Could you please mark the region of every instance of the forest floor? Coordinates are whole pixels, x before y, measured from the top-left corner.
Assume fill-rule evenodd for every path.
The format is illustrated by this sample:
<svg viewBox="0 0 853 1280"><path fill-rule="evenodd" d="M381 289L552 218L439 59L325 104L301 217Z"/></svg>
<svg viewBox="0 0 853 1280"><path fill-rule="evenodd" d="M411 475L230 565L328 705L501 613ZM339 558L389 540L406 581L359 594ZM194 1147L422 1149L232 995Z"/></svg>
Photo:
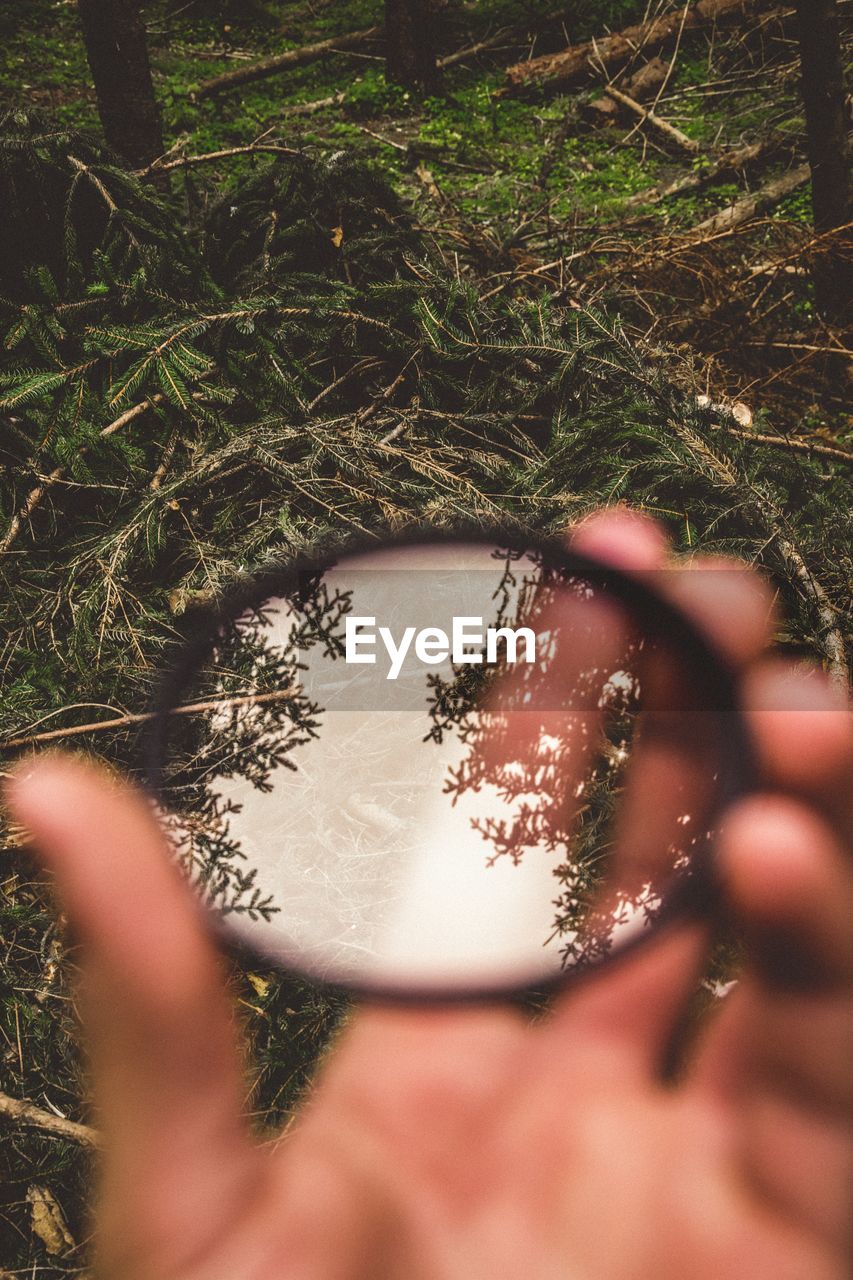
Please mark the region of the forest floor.
<svg viewBox="0 0 853 1280"><path fill-rule="evenodd" d="M721 230L702 224L731 204L805 163L795 32L774 9L736 29L689 35L662 55L662 76L646 105L689 140L682 146L619 110L600 110L605 79L596 75L564 92L506 93L506 65L637 22L647 9L635 0L581 0L567 24L565 8L497 0L448 5L440 12L439 55L452 55L484 41L491 47L446 68L435 96L419 97L387 82L379 41L195 102L198 84L265 56L375 24L379 7L371 0L216 4L174 1L145 6L153 69L170 158L242 147L260 138L304 149L344 149L374 160L411 202L453 272L476 277L479 289L531 294L545 290L569 303L607 305L659 354L676 348L714 400L744 401L780 429L842 439L849 430L850 351L844 336L816 317L808 266L814 250L808 181L741 226ZM0 104L39 108L65 124L97 130L96 109L73 5L64 0L45 6L10 0L0 18L6 61L0 76ZM237 156L205 168L221 190L259 159ZM720 156L759 143L763 153L738 172L713 173ZM623 89L649 58L642 50L612 81ZM662 187L692 176L704 179L698 186L661 198ZM198 199L196 168L187 193Z"/></svg>

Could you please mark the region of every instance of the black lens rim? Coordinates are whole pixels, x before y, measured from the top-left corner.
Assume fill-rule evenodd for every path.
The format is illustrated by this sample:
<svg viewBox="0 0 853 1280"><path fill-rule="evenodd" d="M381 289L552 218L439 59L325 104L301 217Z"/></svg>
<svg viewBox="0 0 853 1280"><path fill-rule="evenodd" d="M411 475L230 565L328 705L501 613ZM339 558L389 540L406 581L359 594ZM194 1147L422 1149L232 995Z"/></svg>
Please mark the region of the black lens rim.
<svg viewBox="0 0 853 1280"><path fill-rule="evenodd" d="M322 573L344 557L416 545L485 544L538 553L546 566L563 573L597 577L642 624L663 635L684 655L688 674L703 704L726 716L727 750L722 759L718 786L709 811L709 826L736 800L754 790L757 773L755 751L742 706L737 671L726 656L680 608L647 585L648 575L617 569L569 549L563 539L493 523L476 522L439 529L417 524L382 537L348 537L318 552L303 552L269 565L225 590L214 603L189 609L182 622L182 641L177 657L161 677L141 739L141 766L145 785L157 806L168 807L164 778L174 707L180 706L196 672L208 659L226 625L269 599L295 591L304 575ZM614 951L596 960L534 981L420 988L405 984L331 980L302 963L286 964L281 956L257 943L233 919L206 908L203 916L221 944L237 946L279 970L294 973L328 990L363 999L425 1005L523 999L533 992L548 994L612 968L660 937L662 931L695 917L713 923L720 915L722 901L712 844L708 842L699 861L677 883L652 925Z"/></svg>

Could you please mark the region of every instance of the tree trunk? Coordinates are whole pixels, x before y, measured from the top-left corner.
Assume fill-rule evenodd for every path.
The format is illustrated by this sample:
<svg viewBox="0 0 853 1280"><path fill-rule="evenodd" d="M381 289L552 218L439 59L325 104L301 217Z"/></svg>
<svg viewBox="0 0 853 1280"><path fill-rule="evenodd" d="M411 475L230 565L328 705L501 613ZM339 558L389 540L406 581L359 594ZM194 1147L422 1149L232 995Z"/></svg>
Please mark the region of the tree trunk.
<svg viewBox="0 0 853 1280"><path fill-rule="evenodd" d="M388 78L409 88L424 91L434 86L436 79L436 63L431 0L385 0L385 15Z"/></svg>
<svg viewBox="0 0 853 1280"><path fill-rule="evenodd" d="M78 10L98 104L99 113L107 144L132 168L143 168L164 152L160 115L153 88L144 27L141 16L139 0L78 0Z"/></svg>
<svg viewBox="0 0 853 1280"><path fill-rule="evenodd" d="M850 219L849 152L841 47L836 0L797 0L797 5L803 98L805 111L815 230L819 233L830 232L847 224ZM830 252L818 256L815 266L814 279L818 306L828 319L839 319L849 300L850 266L843 256Z"/></svg>

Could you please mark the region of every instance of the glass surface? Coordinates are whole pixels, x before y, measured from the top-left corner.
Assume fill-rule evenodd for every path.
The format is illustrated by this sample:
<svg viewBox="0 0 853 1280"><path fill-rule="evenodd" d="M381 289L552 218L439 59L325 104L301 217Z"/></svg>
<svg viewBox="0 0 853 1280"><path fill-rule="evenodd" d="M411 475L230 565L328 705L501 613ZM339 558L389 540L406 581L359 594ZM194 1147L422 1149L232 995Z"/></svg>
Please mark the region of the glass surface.
<svg viewBox="0 0 853 1280"><path fill-rule="evenodd" d="M472 543L408 544L341 558L329 569L301 574L287 589L230 621L171 711L163 788L175 849L231 932L272 960L332 982L416 993L519 988L602 959L648 931L677 886L707 857L726 733L724 715L704 701L683 651L622 604L607 577L547 565L541 554Z"/></svg>

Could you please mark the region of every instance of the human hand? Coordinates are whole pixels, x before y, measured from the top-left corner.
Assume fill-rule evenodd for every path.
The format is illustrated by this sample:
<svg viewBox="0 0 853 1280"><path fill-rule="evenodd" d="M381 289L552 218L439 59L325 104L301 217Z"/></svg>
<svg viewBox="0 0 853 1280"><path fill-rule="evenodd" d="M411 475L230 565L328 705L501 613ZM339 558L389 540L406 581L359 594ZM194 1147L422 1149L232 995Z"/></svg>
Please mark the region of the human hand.
<svg viewBox="0 0 853 1280"><path fill-rule="evenodd" d="M726 822L718 852L729 904L747 946L746 971L713 1020L676 1085L662 1080L661 1065L710 943L705 925L673 926L658 942L559 998L550 1017L533 1025L508 1007L366 1008L350 1020L298 1122L278 1145L253 1145L241 1117L241 1064L219 964L193 897L174 870L148 805L132 790L69 758L49 757L20 769L7 792L15 816L30 832L81 943L81 1002L105 1147L98 1224L100 1272L111 1280L547 1280L844 1280L853 1242L853 816L849 785L853 751L849 719L825 681L762 657L768 608L758 580L691 569L672 575L679 600L741 667L764 773L764 792L739 803ZM576 548L624 568L662 568L667 552L657 527L623 512L594 518L577 530Z"/></svg>

